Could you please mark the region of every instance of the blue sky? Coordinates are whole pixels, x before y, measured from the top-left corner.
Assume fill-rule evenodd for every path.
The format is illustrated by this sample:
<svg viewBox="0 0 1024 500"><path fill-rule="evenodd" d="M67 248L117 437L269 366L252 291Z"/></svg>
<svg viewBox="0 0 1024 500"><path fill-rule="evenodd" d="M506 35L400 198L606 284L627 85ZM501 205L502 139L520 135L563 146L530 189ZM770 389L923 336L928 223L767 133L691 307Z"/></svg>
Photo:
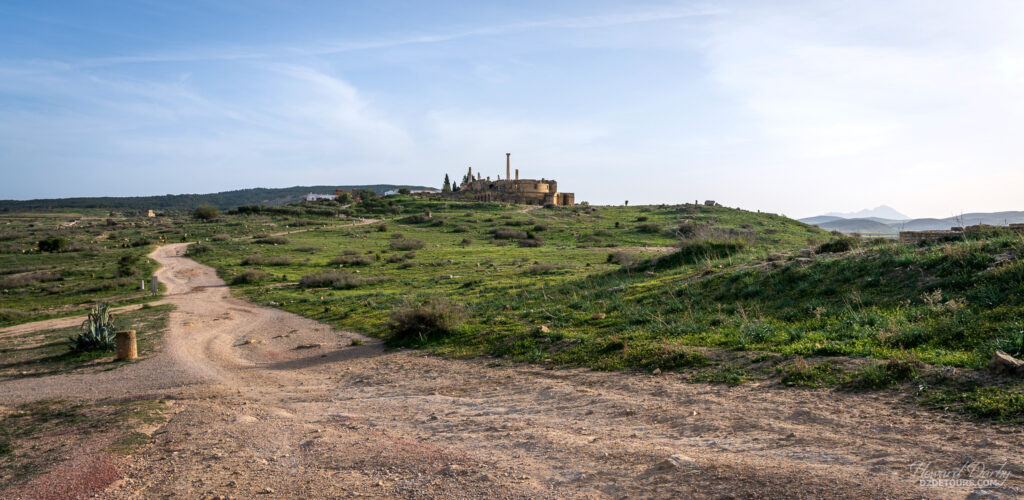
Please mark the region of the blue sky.
<svg viewBox="0 0 1024 500"><path fill-rule="evenodd" d="M415 2L177 1L173 2L6 1L0 11L0 198L162 194L315 184L409 183L438 186L445 173L459 178L467 166L494 176L503 174L506 151L523 176L556 178L561 188L593 203L674 203L712 198L726 205L803 216L888 204L911 216L947 216L962 212L1024 209L1017 188L1024 183L1020 141L1024 112L1024 5L1019 2Z"/></svg>

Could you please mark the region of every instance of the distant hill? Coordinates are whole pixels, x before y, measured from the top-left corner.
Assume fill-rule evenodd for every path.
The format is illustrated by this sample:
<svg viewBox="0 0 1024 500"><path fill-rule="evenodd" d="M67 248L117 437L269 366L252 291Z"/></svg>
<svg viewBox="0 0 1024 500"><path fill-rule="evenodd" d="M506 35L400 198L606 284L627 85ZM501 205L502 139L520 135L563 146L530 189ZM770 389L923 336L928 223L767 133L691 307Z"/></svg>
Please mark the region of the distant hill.
<svg viewBox="0 0 1024 500"><path fill-rule="evenodd" d="M809 218L799 219L800 223L801 222L812 225L819 225L821 224L839 220L844 220L842 217L826 215L821 215L823 216L807 217Z"/></svg>
<svg viewBox="0 0 1024 500"><path fill-rule="evenodd" d="M890 225L870 219L864 218L856 218L852 219L838 219L815 225L821 228L831 231L835 230L845 233L878 234L882 235L895 234L899 231Z"/></svg>
<svg viewBox="0 0 1024 500"><path fill-rule="evenodd" d="M833 212L825 214L827 216L832 216L846 219L867 218L877 218L899 220L906 220L911 218L886 205L882 205L871 209L866 209L851 213L841 213Z"/></svg>
<svg viewBox="0 0 1024 500"><path fill-rule="evenodd" d="M896 234L900 231L945 230L957 226L968 226L982 224L1000 226L1016 223L1024 223L1024 211L1009 211L990 213L968 213L958 216L943 218L897 219L877 217L869 217L843 218L833 215L827 215L804 218L799 221L828 230L834 230L846 233L879 234Z"/></svg>
<svg viewBox="0 0 1024 500"><path fill-rule="evenodd" d="M335 189L356 190L372 190L379 194L404 187L414 190L437 190L430 187L387 184L383 185L339 186L298 186L283 188L254 188L206 194L188 194L129 197L91 197L21 200L0 200L0 212L32 210L102 208L100 209L168 210L189 210L204 204L213 205L225 210L244 205L259 205L274 206L301 201L308 193L333 194Z"/></svg>

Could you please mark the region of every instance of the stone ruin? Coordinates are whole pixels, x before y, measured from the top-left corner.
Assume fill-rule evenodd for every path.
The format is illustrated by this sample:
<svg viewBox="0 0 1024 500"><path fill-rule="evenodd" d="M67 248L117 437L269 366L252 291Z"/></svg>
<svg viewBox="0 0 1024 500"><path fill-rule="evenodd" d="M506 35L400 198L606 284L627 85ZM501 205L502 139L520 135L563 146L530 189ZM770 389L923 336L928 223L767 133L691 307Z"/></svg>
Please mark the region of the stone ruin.
<svg viewBox="0 0 1024 500"><path fill-rule="evenodd" d="M493 202L504 202L522 204L566 206L574 205L574 193L559 192L557 181L544 179L520 179L519 170L515 168L515 178L512 180L512 170L510 166L510 153L506 153L506 179L499 178L492 181L490 177L483 178L479 172L474 179L471 166L463 182L458 185L459 189L447 195L454 198L462 198L471 197L474 201Z"/></svg>

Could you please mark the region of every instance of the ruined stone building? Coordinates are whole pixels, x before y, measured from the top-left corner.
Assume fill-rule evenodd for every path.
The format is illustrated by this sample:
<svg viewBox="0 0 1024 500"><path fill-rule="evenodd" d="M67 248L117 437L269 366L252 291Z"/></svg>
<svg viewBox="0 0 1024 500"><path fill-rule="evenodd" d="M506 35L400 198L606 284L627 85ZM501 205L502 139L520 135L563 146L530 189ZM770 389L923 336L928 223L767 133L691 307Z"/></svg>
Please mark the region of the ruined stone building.
<svg viewBox="0 0 1024 500"><path fill-rule="evenodd" d="M504 202L525 204L570 206L574 205L574 193L558 192L557 182L553 180L539 179L519 179L519 170L515 168L515 178L512 180L512 170L510 166L510 153L506 153L506 175L504 180L499 177L492 181L490 177L484 178L478 172L475 178L470 166L467 175L457 191L451 194L456 197L466 198L470 197L476 201L495 202Z"/></svg>

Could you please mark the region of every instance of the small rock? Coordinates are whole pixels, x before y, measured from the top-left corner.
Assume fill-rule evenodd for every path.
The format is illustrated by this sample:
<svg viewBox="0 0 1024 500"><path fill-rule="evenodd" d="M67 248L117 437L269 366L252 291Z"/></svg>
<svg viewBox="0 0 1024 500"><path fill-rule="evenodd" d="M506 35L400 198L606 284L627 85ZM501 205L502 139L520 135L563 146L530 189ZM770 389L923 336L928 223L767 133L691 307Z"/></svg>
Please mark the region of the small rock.
<svg viewBox="0 0 1024 500"><path fill-rule="evenodd" d="M464 471L461 466L454 464L447 465L439 471L442 474L452 476L459 474Z"/></svg>
<svg viewBox="0 0 1024 500"><path fill-rule="evenodd" d="M269 487L266 487L259 491L260 494L273 494L275 490Z"/></svg>
<svg viewBox="0 0 1024 500"><path fill-rule="evenodd" d="M647 271L643 274L648 277L652 277L656 275L657 274L653 271Z"/></svg>
<svg viewBox="0 0 1024 500"><path fill-rule="evenodd" d="M1000 350L997 350L991 359L989 365L989 370L998 373L1004 372L1013 373L1020 373L1024 372L1024 361L1019 360Z"/></svg>
<svg viewBox="0 0 1024 500"><path fill-rule="evenodd" d="M595 313L592 317L592 319L599 320L605 319L606 318L606 314L604 313Z"/></svg>
<svg viewBox="0 0 1024 500"><path fill-rule="evenodd" d="M538 325L540 326L536 327L535 331L539 333L550 333L550 329L545 325Z"/></svg>
<svg viewBox="0 0 1024 500"><path fill-rule="evenodd" d="M815 253L813 249L802 249L797 253L802 257L810 257L814 255Z"/></svg>
<svg viewBox="0 0 1024 500"><path fill-rule="evenodd" d="M607 290L609 292L616 292L625 290L625 286L620 286L622 285L618 286L612 287Z"/></svg>
<svg viewBox="0 0 1024 500"><path fill-rule="evenodd" d="M786 255L785 253L770 253L768 256L768 261L781 261L781 260L785 259Z"/></svg>
<svg viewBox="0 0 1024 500"><path fill-rule="evenodd" d="M662 372L660 368L657 368L653 370L652 374L655 375L660 375Z"/></svg>
<svg viewBox="0 0 1024 500"><path fill-rule="evenodd" d="M686 470L699 468L695 460L687 456L675 453L656 465L653 470L663 472L679 470Z"/></svg>

